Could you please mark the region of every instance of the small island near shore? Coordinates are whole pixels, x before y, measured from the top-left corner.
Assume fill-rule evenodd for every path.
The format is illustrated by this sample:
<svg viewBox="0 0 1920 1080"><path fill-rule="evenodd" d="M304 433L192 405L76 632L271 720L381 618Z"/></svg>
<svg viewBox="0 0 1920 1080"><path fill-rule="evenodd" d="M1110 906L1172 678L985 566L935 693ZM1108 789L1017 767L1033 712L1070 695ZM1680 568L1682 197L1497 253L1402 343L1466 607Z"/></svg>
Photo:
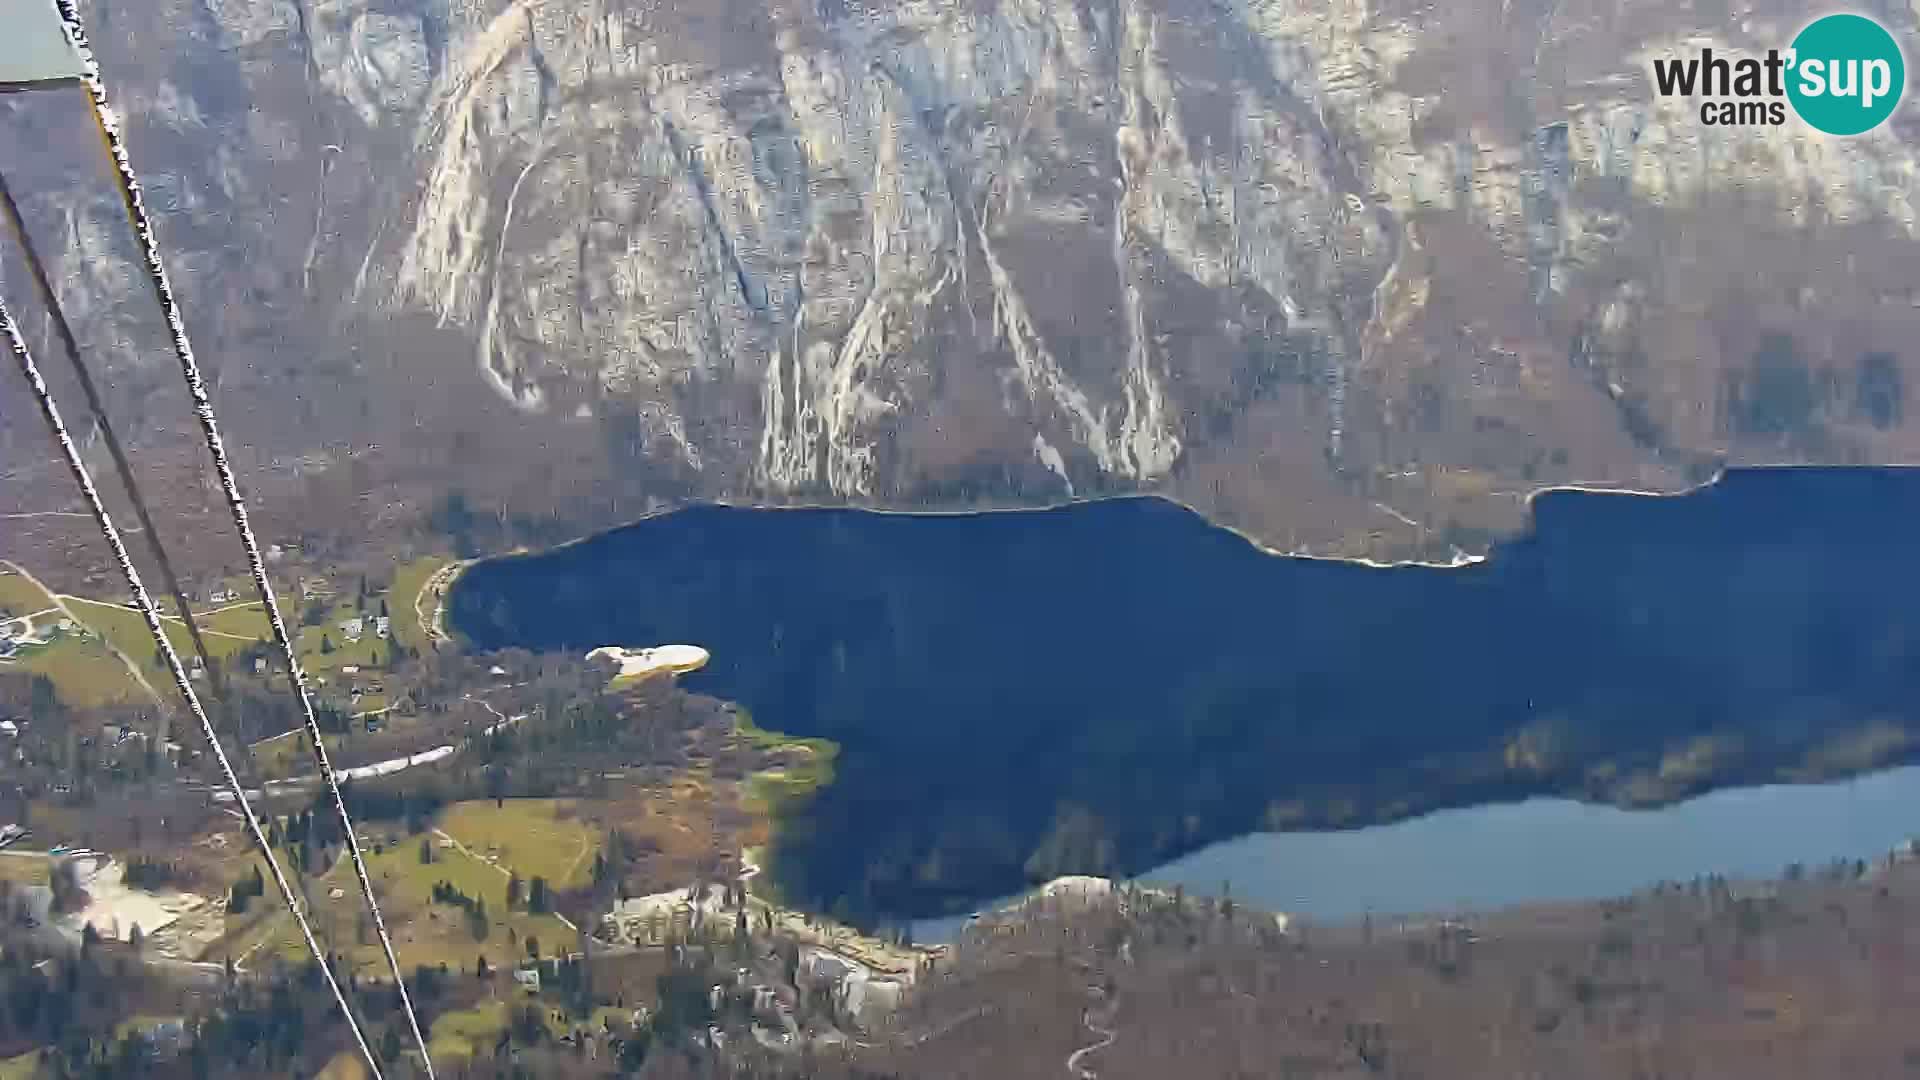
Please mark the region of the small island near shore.
<svg viewBox="0 0 1920 1080"><path fill-rule="evenodd" d="M616 646L603 646L590 651L585 658L589 661L604 661L612 663L617 669L610 685L611 689L623 689L658 674L682 674L698 670L706 665L710 658L709 652L699 646L670 644L650 648L632 649Z"/></svg>

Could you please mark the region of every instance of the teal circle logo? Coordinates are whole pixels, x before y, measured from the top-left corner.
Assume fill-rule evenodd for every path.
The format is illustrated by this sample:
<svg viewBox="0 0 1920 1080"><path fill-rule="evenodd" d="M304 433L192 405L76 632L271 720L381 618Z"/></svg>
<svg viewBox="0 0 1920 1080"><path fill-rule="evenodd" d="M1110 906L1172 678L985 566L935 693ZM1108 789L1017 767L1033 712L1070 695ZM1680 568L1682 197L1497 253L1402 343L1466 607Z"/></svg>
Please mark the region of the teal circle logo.
<svg viewBox="0 0 1920 1080"><path fill-rule="evenodd" d="M1892 35L1876 21L1856 14L1832 14L1809 23L1793 41L1789 62L1788 96L1797 115L1821 132L1842 136L1859 134L1877 127L1892 114L1907 87L1903 53Z"/></svg>

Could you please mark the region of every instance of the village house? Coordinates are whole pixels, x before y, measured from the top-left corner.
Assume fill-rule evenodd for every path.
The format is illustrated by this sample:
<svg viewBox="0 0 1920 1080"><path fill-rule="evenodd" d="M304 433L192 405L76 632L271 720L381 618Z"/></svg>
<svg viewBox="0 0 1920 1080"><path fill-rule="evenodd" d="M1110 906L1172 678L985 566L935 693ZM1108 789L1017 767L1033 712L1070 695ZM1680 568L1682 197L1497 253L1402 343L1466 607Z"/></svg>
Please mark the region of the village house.
<svg viewBox="0 0 1920 1080"><path fill-rule="evenodd" d="M764 1019L774 1019L778 1017L779 998L774 988L766 985L758 985L753 988L753 1010L755 1015Z"/></svg>

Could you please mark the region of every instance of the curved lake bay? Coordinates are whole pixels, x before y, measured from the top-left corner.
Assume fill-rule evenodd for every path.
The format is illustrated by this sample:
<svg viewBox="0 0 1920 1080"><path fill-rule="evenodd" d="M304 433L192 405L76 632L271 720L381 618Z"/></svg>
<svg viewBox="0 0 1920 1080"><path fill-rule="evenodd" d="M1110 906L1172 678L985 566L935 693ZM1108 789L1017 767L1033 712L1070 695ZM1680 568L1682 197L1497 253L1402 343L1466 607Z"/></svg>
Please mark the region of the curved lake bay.
<svg viewBox="0 0 1920 1080"><path fill-rule="evenodd" d="M1920 519L1920 472L1890 469L1732 470L1717 483L1673 499L1556 490L1535 498L1533 528L1470 567L1382 567L1272 556L1177 505L1146 497L1027 512L916 516L827 509L687 508L542 554L487 560L462 575L449 604L454 626L476 646L583 652L600 645L700 644L713 659L686 687L743 704L761 727L839 743L834 781L786 812L769 869L791 900L862 916L947 912L1064 872L1134 875L1237 833L1355 828L1451 807L1555 794L1628 806L1658 806L1722 785L1838 777L1908 758L1920 725L1920 573L1912 531Z"/></svg>

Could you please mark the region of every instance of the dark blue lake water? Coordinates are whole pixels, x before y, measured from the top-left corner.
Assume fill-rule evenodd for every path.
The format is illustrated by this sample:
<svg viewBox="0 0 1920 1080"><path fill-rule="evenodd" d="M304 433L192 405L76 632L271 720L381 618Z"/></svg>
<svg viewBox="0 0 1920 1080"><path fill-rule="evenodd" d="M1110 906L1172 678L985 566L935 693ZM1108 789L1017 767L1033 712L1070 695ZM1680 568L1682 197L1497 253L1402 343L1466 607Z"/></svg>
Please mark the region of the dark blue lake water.
<svg viewBox="0 0 1920 1080"><path fill-rule="evenodd" d="M1719 786L1828 778L1906 759L1920 699L1920 582L1910 533L1920 520L1920 473L1898 470L1735 470L1716 484L1676 499L1554 491L1534 500L1534 527L1473 567L1377 567L1270 556L1180 507L1157 499L1112 500L1045 511L944 516L694 507L537 555L485 561L461 578L450 602L454 626L476 646L583 652L599 645L701 644L714 660L685 686L744 704L763 727L839 742L837 780L785 820L770 870L793 899L854 914L922 914L961 909L1058 873L1138 874L1252 829L1289 830L1282 838L1548 794L1628 805L1663 804Z"/></svg>

